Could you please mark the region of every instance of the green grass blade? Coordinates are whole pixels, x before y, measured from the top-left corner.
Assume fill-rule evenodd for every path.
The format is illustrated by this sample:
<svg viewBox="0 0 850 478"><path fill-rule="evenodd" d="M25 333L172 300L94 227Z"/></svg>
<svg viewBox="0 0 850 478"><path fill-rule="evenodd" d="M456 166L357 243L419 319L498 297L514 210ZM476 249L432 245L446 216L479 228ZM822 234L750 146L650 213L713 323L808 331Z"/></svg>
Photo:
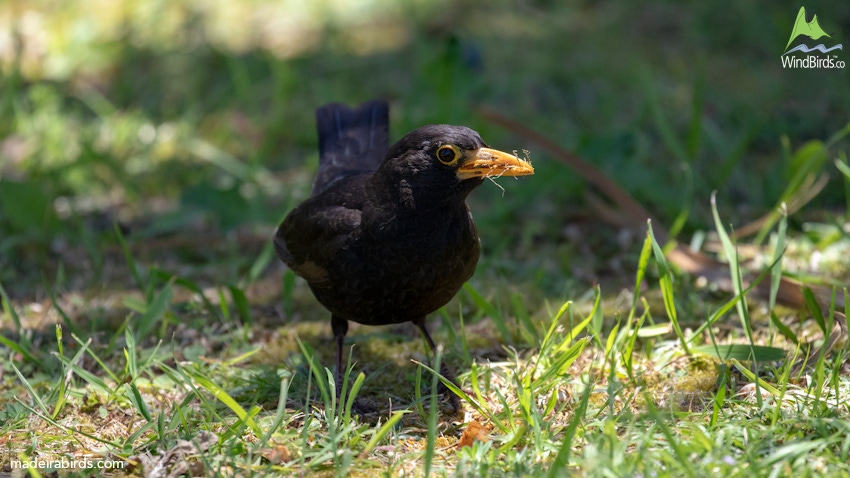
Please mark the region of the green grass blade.
<svg viewBox="0 0 850 478"><path fill-rule="evenodd" d="M283 310L286 317L290 317L293 315L294 307L294 298L293 298L296 282L296 275L291 269L287 269L281 277Z"/></svg>
<svg viewBox="0 0 850 478"><path fill-rule="evenodd" d="M3 307L6 314L10 316L15 326L17 332L22 335L21 333L23 329L21 323L20 318L10 299L1 283L0 286L0 297L3 302Z"/></svg>
<svg viewBox="0 0 850 478"><path fill-rule="evenodd" d="M638 261L632 304L628 318L628 323L630 324L634 317L640 298L640 293L642 284L652 253L652 240L648 230L647 231Z"/></svg>
<svg viewBox="0 0 850 478"><path fill-rule="evenodd" d="M113 226L117 240L124 256L132 277L138 289L144 292L145 288L145 285L141 278L137 265L128 246L124 236L117 222L112 225Z"/></svg>
<svg viewBox="0 0 850 478"><path fill-rule="evenodd" d="M59 377L57 387L57 401L52 414L51 417L55 419L59 414L66 403L67 399L67 387L69 380L66 380L67 375L65 373L64 365L62 365L62 372ZM58 351L57 356L60 357L60 366L61 364L61 357L64 357L62 328L61 324L56 323L55 326L55 330L57 341L57 345Z"/></svg>
<svg viewBox="0 0 850 478"><path fill-rule="evenodd" d="M406 413L411 413L407 410L395 411L388 421L381 426L381 427L370 440L364 448L360 455L361 458L365 458L388 434L398 423Z"/></svg>
<svg viewBox="0 0 850 478"><path fill-rule="evenodd" d="M127 362L128 372L131 378L134 379L138 376L137 359L135 338L130 328L125 328L125 338L126 346L124 350L125 359Z"/></svg>
<svg viewBox="0 0 850 478"><path fill-rule="evenodd" d="M573 416L564 433L558 453L553 464L549 469L548 478L556 478L565 475L567 467L569 463L569 457L575 436L579 426L584 418L594 386L593 384L587 384Z"/></svg>
<svg viewBox="0 0 850 478"><path fill-rule="evenodd" d="M139 412L145 419L146 421L151 422L152 418L149 410L140 392L135 383L131 382L129 385L129 389L126 395L128 399Z"/></svg>
<svg viewBox="0 0 850 478"><path fill-rule="evenodd" d="M209 392L218 400L230 409L242 421L252 430L257 437L263 436L262 429L256 423L246 410L237 403L230 395L209 379L191 370L191 375L194 381L201 387Z"/></svg>
<svg viewBox="0 0 850 478"><path fill-rule="evenodd" d="M759 377L754 373L744 366L738 360L733 358L730 361L744 376L752 382L756 383L757 387L765 390L772 395L776 397L780 397L783 395L781 391L776 388Z"/></svg>
<svg viewBox="0 0 850 478"><path fill-rule="evenodd" d="M694 352L719 358L723 360L735 359L740 360L766 362L784 360L787 356L787 352L783 349L775 347L742 344L720 345L715 344L711 345L698 346L691 349Z"/></svg>
<svg viewBox="0 0 850 478"><path fill-rule="evenodd" d="M448 389L470 405L479 413L486 418L504 433L508 433L509 429L492 413L487 409L483 407L475 400L467 394L460 388L427 365L417 361L413 360L411 361L424 369L432 373L437 375L442 382Z"/></svg>
<svg viewBox="0 0 850 478"><path fill-rule="evenodd" d="M137 320L136 336L143 337L147 337L157 324L163 317L171 304L173 296L173 278L162 289L151 302L148 303L145 313Z"/></svg>
<svg viewBox="0 0 850 478"><path fill-rule="evenodd" d="M228 288L237 311L240 315L245 323L250 324L252 323L252 318L250 310L250 305L244 291L240 288L230 285Z"/></svg>
<svg viewBox="0 0 850 478"><path fill-rule="evenodd" d="M99 355L89 348L92 341L92 338L84 342L77 335L72 334L72 338L81 346L80 350L70 362L76 364L82 353L87 352L98 364L101 368L109 377L113 382L120 383L121 381L110 369L100 357Z"/></svg>
<svg viewBox="0 0 850 478"><path fill-rule="evenodd" d="M554 315L549 327L541 342L540 347L541 353L549 349L552 343L553 337L561 318L567 313L569 308L572 303L571 301L566 301L561 306L557 314ZM576 334L580 333L579 330Z"/></svg>
<svg viewBox="0 0 850 478"><path fill-rule="evenodd" d="M729 262L732 283L735 294L740 297L740 301L735 304L747 337L750 343L754 343L754 341L746 298L742 293L742 280L740 267L738 261L737 251L723 225L717 210L716 197L716 193L712 193L711 200L711 207L717 233L720 239L726 257Z"/></svg>
<svg viewBox="0 0 850 478"><path fill-rule="evenodd" d="M507 328L503 316L497 307L483 297L472 285L468 283L464 283L463 288L478 308L480 308L487 316L491 318L505 341L510 342L512 335Z"/></svg>
<svg viewBox="0 0 850 478"><path fill-rule="evenodd" d="M771 310L770 315L771 322L776 329L788 340L795 344L799 344L800 340L796 333L783 323L775 313Z"/></svg>
<svg viewBox="0 0 850 478"><path fill-rule="evenodd" d="M346 400L344 411L344 423L347 424L351 421L351 413L357 396L365 380L365 373L360 372L351 386L351 390L348 393Z"/></svg>
<svg viewBox="0 0 850 478"><path fill-rule="evenodd" d="M42 361L37 358L29 352L29 350L21 346L20 344L0 335L0 343L23 357L27 361L34 364L42 364Z"/></svg>
<svg viewBox="0 0 850 478"><path fill-rule="evenodd" d="M424 470L424 476L430 476L432 466L435 453L436 441L438 433L437 426L439 407L437 398L438 396L439 373L432 376L430 391L430 399L427 424L428 428L426 443ZM434 354L434 370L441 370L441 365L443 350L442 345L438 345Z"/></svg>
<svg viewBox="0 0 850 478"><path fill-rule="evenodd" d="M85 353L87 353L96 360L103 370L119 387L122 382L118 377L110 371L103 362L89 347L91 343L91 339L83 343L78 337L71 335L80 346L80 348L74 356L70 360L62 355L58 356L66 371L69 370L100 392L108 396L112 396L114 392L106 382L96 375L82 368L77 365L80 361Z"/></svg>
<svg viewBox="0 0 850 478"><path fill-rule="evenodd" d="M806 305L812 315L820 328L827 336L830 332L829 329L824 318L822 310L816 299L812 290L808 287L803 287L802 291Z"/></svg>
<svg viewBox="0 0 850 478"><path fill-rule="evenodd" d="M44 290L48 296L54 309L58 312L63 321L65 325L71 333L79 334L78 329L73 323L70 318L64 310L59 306L54 290L43 280L43 286Z"/></svg>
<svg viewBox="0 0 850 478"><path fill-rule="evenodd" d="M150 275L156 277L156 279L164 283L167 283L173 280L173 284L193 292L196 296L204 305L207 311L215 317L219 317L219 309L209 300L201 287L196 282L186 278L178 276L170 272L157 268L152 267L150 270Z"/></svg>
<svg viewBox="0 0 850 478"><path fill-rule="evenodd" d="M270 239L265 245L251 266L247 275L246 282L250 284L256 281L268 267L274 258L274 247L273 243Z"/></svg>
<svg viewBox="0 0 850 478"><path fill-rule="evenodd" d="M648 231L652 246L653 252L659 271L659 282L666 311L671 324L682 346L685 354L689 355L688 341L685 336L679 323L675 303L673 288L673 274L671 269L661 248L654 235L651 222L647 220Z"/></svg>
<svg viewBox="0 0 850 478"><path fill-rule="evenodd" d="M291 382L285 378L281 380L280 389L278 400L278 407L272 424L263 436L258 447L259 448L264 448L273 434L280 426L286 416L286 407L288 399L289 386Z"/></svg>
<svg viewBox="0 0 850 478"><path fill-rule="evenodd" d="M90 439L113 447L117 449L120 447L120 443L112 442L92 434L84 432L78 428L72 428L64 425L51 418L45 413L41 413L40 411L33 408L24 403L15 396L15 400L33 414L44 420L53 426L73 434L78 434L86 437Z"/></svg>
<svg viewBox="0 0 850 478"><path fill-rule="evenodd" d="M766 268L748 287L743 290L741 294L737 294L720 308L710 315L711 316L696 329L692 335L691 342L697 340L706 329L712 325L740 302L749 292L760 284L770 273L772 265Z"/></svg>
<svg viewBox="0 0 850 478"><path fill-rule="evenodd" d="M774 263L771 267L771 285L769 299L769 311L773 311L775 308L776 299L782 275L782 264L781 260L785 251L785 243L787 228L787 210L783 202L781 208L782 217L779 224L774 254Z"/></svg>
<svg viewBox="0 0 850 478"><path fill-rule="evenodd" d="M42 412L46 415L49 413L47 408L40 397L30 383L15 365L16 364L12 363L10 365L27 391L30 395L33 400Z"/></svg>

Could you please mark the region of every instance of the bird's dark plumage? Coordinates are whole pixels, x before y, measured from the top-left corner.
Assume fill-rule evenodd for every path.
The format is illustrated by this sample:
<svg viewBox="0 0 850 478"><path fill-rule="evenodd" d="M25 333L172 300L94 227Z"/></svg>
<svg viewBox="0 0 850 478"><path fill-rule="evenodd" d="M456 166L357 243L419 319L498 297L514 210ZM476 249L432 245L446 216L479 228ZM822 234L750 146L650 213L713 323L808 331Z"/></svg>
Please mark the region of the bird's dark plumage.
<svg viewBox="0 0 850 478"><path fill-rule="evenodd" d="M380 325L412 321L422 329L430 345L434 345L424 326L424 316L447 303L473 274L479 257L479 239L470 213L465 203L466 196L488 176L533 174L532 166L512 155L489 149L476 131L461 126L433 125L418 128L387 149L388 114L385 102L369 102L353 110L334 103L317 110L317 127L319 132L320 164L312 195L288 214L276 232L274 242L278 256L298 275L306 279L315 296L332 314L332 326L339 345L338 363L348 320L369 325Z"/></svg>
<svg viewBox="0 0 850 478"><path fill-rule="evenodd" d="M312 195L320 194L335 182L348 176L375 171L382 162L389 145L388 140L388 105L380 100L365 103L354 110L337 103L328 104L316 111L316 118L319 142L320 166L313 186Z"/></svg>

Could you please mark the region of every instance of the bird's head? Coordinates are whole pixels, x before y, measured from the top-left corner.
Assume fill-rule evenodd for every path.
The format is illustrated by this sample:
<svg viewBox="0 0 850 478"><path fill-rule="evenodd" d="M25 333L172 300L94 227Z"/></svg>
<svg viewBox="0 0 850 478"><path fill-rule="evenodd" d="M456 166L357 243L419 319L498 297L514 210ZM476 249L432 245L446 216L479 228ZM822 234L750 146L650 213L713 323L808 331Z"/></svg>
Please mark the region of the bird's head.
<svg viewBox="0 0 850 478"><path fill-rule="evenodd" d="M411 206L422 208L427 201L436 204L464 199L469 192L482 183L485 178L505 176L520 176L533 174L534 170L530 163L511 154L489 148L477 132L467 127L447 125L428 125L414 130L390 147L385 159L375 176L383 184L383 188L394 189L402 202L412 202Z"/></svg>

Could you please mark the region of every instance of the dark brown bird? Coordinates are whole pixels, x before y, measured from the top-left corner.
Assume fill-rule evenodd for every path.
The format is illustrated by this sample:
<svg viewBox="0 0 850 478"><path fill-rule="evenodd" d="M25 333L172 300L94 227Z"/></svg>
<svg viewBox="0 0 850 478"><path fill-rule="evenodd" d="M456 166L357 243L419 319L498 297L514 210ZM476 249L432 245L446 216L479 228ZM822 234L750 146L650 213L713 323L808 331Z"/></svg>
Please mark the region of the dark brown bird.
<svg viewBox="0 0 850 478"><path fill-rule="evenodd" d="M307 282L318 301L331 312L332 330L337 343L337 391L341 388L343 342L350 320L367 325L383 325L411 321L419 327L433 351L436 346L425 325L425 316L447 303L473 274L479 257L479 238L465 199L487 177L533 175L532 165L512 155L488 148L477 132L463 126L431 125L416 129L388 148L388 108L386 103L374 101L352 109L339 104L329 104L316 111L321 161L311 196L288 214L275 233L274 244L279 258Z"/></svg>

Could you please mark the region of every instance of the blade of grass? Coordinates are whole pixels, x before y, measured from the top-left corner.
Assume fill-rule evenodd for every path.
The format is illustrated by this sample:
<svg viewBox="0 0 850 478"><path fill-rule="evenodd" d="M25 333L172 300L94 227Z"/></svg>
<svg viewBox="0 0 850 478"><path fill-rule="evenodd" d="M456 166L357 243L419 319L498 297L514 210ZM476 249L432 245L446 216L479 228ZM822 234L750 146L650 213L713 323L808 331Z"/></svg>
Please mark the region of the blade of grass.
<svg viewBox="0 0 850 478"><path fill-rule="evenodd" d="M245 293L241 288L232 285L227 287L229 290L236 309L246 324L250 324L253 322L250 310L250 306Z"/></svg>
<svg viewBox="0 0 850 478"><path fill-rule="evenodd" d="M173 296L173 277L160 291L152 301L148 303L145 313L137 320L136 336L143 337L147 337L157 324L163 317L171 304Z"/></svg>
<svg viewBox="0 0 850 478"><path fill-rule="evenodd" d="M585 416L589 402L589 400L594 388L594 384L586 384L584 391L572 418L566 428L562 439L561 444L553 464L549 469L548 478L556 478L563 475L569 464L569 457L578 428Z"/></svg>
<svg viewBox="0 0 850 478"><path fill-rule="evenodd" d="M474 302L476 306L480 308L489 317L490 317L501 335L507 343L512 342L512 335L507 328L503 316L496 306L486 299L474 288L468 282L463 284L463 288Z"/></svg>
<svg viewBox="0 0 850 478"><path fill-rule="evenodd" d="M686 355L690 354L688 346L688 341L684 335L678 320L673 289L673 275L665 256L653 233L651 222L647 221L648 230L652 245L654 256L659 269L659 281L662 293L663 300L667 314Z"/></svg>
<svg viewBox="0 0 850 478"><path fill-rule="evenodd" d="M640 292L642 284L652 253L652 241L648 231L647 231L640 255L637 267L632 304L628 318L628 323L630 324L634 317L640 297Z"/></svg>
<svg viewBox="0 0 850 478"><path fill-rule="evenodd" d="M120 444L116 442L112 442L92 434L87 433L79 429L66 426L61 423L54 420L48 416L22 402L21 400L15 397L16 401L34 415L35 415L44 420L53 426L72 434L78 434L101 443L111 446L115 448L120 448Z"/></svg>
<svg viewBox="0 0 850 478"><path fill-rule="evenodd" d="M20 337L20 340L26 347L17 346L21 350L27 349L25 356L33 357L28 350L31 348L28 339L23 332L23 328L21 324L20 317L17 312L5 290L0 283L0 297L3 303L3 308L6 314L10 316L17 332Z"/></svg>
<svg viewBox="0 0 850 478"><path fill-rule="evenodd" d="M729 263L729 265L733 287L736 296L740 296L740 300L735 304L748 340L751 344L754 343L750 318L746 298L742 293L743 290L741 272L737 256L737 251L724 227L717 211L716 196L716 191L711 194L711 208L715 223L715 227L722 244L723 249Z"/></svg>
<svg viewBox="0 0 850 478"><path fill-rule="evenodd" d="M255 282L262 274L266 269L274 258L274 247L272 241L268 241L252 264L247 275L245 283L250 284Z"/></svg>
<svg viewBox="0 0 850 478"><path fill-rule="evenodd" d="M260 449L265 448L269 440L273 434L280 426L286 416L286 406L288 399L288 394L290 382L287 378L282 378L280 385L280 389L277 410L272 424L261 439L259 445L256 449Z"/></svg>
<svg viewBox="0 0 850 478"><path fill-rule="evenodd" d="M432 376L430 391L430 400L428 414L428 427L426 447L424 461L424 476L430 476L432 466L435 453L436 439L438 434L437 423L439 408L437 397L438 397L438 391L439 377L437 373ZM434 370L441 370L441 364L443 352L443 347L441 343L437 347L434 354Z"/></svg>
<svg viewBox="0 0 850 478"><path fill-rule="evenodd" d="M134 382L129 383L129 389L126 395L128 399L144 418L147 422L152 422L152 417L148 408L138 388Z"/></svg>
<svg viewBox="0 0 850 478"><path fill-rule="evenodd" d="M352 410L357 396L365 380L365 373L360 372L353 383L351 389L348 393L344 411L344 418L343 423L347 424L350 423Z"/></svg>
<svg viewBox="0 0 850 478"><path fill-rule="evenodd" d="M15 365L16 364L12 363L10 365L29 394L38 407L40 408L45 415L49 413L46 406L43 402L41 398L36 392L30 383L26 378Z"/></svg>
<svg viewBox="0 0 850 478"><path fill-rule="evenodd" d="M739 360L766 362L782 360L787 357L787 352L783 349L775 347L750 345L748 344L737 344L725 345L713 344L711 345L698 346L691 349L693 352L716 357L724 360L728 360L733 358Z"/></svg>
<svg viewBox="0 0 850 478"><path fill-rule="evenodd" d="M722 410L725 403L726 395L726 387L728 372L727 374L728 368L725 364L722 364L720 370L719 378L717 386L718 388L717 392L714 394L712 402L713 402L711 418L709 423L712 427L716 424L721 410Z"/></svg>
<svg viewBox="0 0 850 478"><path fill-rule="evenodd" d="M208 312L215 317L220 317L219 310L207 297L203 290L196 282L186 278L180 277L175 274L158 268L152 267L149 272L151 276L155 276L157 280L167 284L171 280L175 286L179 286L194 293L201 301Z"/></svg>
<svg viewBox="0 0 850 478"><path fill-rule="evenodd" d="M783 323L775 313L776 312L770 311L770 317L772 325L787 339L793 343L799 345L800 340L796 333Z"/></svg>
<svg viewBox="0 0 850 478"><path fill-rule="evenodd" d="M79 334L77 327L73 323L70 318L64 310L59 306L54 290L47 285L46 280L43 280L43 286L44 290L48 296L54 309L58 312L64 323L71 333Z"/></svg>
<svg viewBox="0 0 850 478"><path fill-rule="evenodd" d="M782 265L781 260L785 251L785 242L787 227L787 209L784 201L780 206L782 216L779 225L775 247L774 256L774 263L771 267L771 283L769 299L769 310L772 313L775 308L776 299L782 275Z"/></svg>
<svg viewBox="0 0 850 478"><path fill-rule="evenodd" d="M283 310L286 316L290 318L293 314L294 306L294 301L293 296L296 283L296 275L291 269L287 269L282 276L282 294Z"/></svg>
<svg viewBox="0 0 850 478"><path fill-rule="evenodd" d="M99 356L98 354L89 348L92 341L91 338L84 343L77 335L72 334L72 337L81 348L76 357L69 362L73 363L77 363L77 359L82 353L86 352L90 355L113 382L120 383L121 381L111 370Z"/></svg>
<svg viewBox="0 0 850 478"><path fill-rule="evenodd" d="M333 392L329 392L329 381L334 382L333 374L326 376L323 368L319 363L314 351L310 345L298 339L296 339L299 346L310 368L311 375L315 378L315 383L319 388L323 401L330 410L326 410L326 412L335 410L335 404L336 400L335 391L335 386Z"/></svg>
<svg viewBox="0 0 850 478"><path fill-rule="evenodd" d="M806 305L812 315L820 328L824 332L825 336L829 335L830 331L823 316L823 312L812 291L809 287L803 287L802 291Z"/></svg>
<svg viewBox="0 0 850 478"><path fill-rule="evenodd" d="M712 315L695 330L690 339L691 342L695 341L706 329L712 325L740 302L741 298L746 296L749 292L760 284L770 273L772 265L770 265L746 288L742 292L741 294L737 294L719 309L715 311Z"/></svg>
<svg viewBox="0 0 850 478"><path fill-rule="evenodd" d="M20 344L0 335L0 343L9 349L16 353L20 355L27 361L34 364L42 364L43 362L30 353L28 349L23 348Z"/></svg>
<svg viewBox="0 0 850 478"><path fill-rule="evenodd" d="M400 411L395 411L387 422L382 425L381 427L370 440L364 448L360 455L360 459L365 459L368 455L387 435L398 423L402 419L405 414L411 412L408 410L402 410Z"/></svg>
<svg viewBox="0 0 850 478"><path fill-rule="evenodd" d="M65 366L71 370L83 380L100 392L108 396L112 396L114 392L108 384L101 378L77 365L76 361L61 357L60 358L65 365ZM87 349L91 341L91 339L85 344L85 348L80 350L75 358L79 357ZM116 380L115 382L120 385L120 381ZM110 372L113 377L115 375Z"/></svg>
<svg viewBox="0 0 850 478"><path fill-rule="evenodd" d="M508 433L509 429L492 413L487 409L483 407L475 400L467 394L460 388L433 369L427 365L415 360L411 361L426 370L438 376L441 381L448 389L470 405L479 413L486 418L504 433Z"/></svg>
<svg viewBox="0 0 850 478"><path fill-rule="evenodd" d="M756 389L761 388L767 391L772 395L776 397L780 397L783 395L781 391L760 378L737 360L733 358L730 361L747 379L756 384Z"/></svg>
<svg viewBox="0 0 850 478"><path fill-rule="evenodd" d="M236 414L236 416L246 424L254 433L258 437L264 436L262 430L251 417L248 412L235 401L230 395L209 379L205 377L193 370L187 370L191 375L192 379L201 387L209 392L218 400Z"/></svg>
<svg viewBox="0 0 850 478"><path fill-rule="evenodd" d="M141 278L137 265L127 244L124 236L117 222L113 223L113 228L120 247L127 263L131 275L137 287L141 291L145 291L145 285Z"/></svg>

